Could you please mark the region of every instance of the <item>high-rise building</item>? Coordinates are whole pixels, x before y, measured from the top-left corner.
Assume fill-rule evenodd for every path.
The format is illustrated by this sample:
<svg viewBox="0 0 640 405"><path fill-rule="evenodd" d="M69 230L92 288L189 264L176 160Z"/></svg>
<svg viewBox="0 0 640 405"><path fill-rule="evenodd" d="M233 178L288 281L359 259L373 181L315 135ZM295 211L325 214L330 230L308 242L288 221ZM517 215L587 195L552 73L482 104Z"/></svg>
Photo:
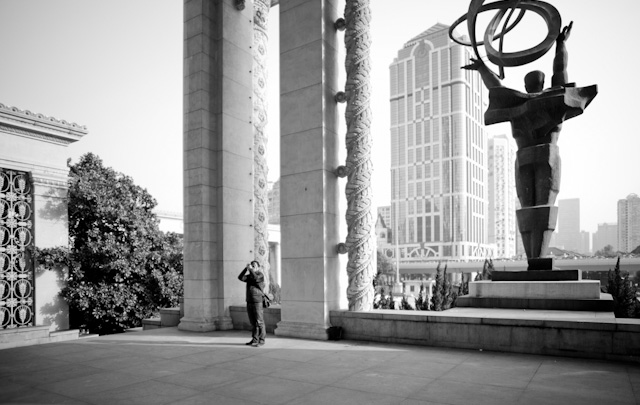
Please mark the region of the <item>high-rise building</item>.
<svg viewBox="0 0 640 405"><path fill-rule="evenodd" d="M612 246L614 252L618 251L618 225L609 223L598 224L597 232L593 236L593 244L592 248L594 252L605 249L603 248L608 245Z"/></svg>
<svg viewBox="0 0 640 405"><path fill-rule="evenodd" d="M486 90L478 72L460 69L473 56L469 48L454 43L448 36L448 25L437 24L407 42L397 55L390 67L391 147L391 179L392 195L391 230L399 245L408 248L419 246L434 258L452 258L456 259L483 258L493 255L487 234L488 210L487 177L487 137L484 125L483 114L486 108Z"/></svg>
<svg viewBox="0 0 640 405"><path fill-rule="evenodd" d="M558 201L558 212L557 233L555 241L555 247L574 252L586 253L581 251L583 247L580 225L580 201L577 197L570 199L563 199Z"/></svg>
<svg viewBox="0 0 640 405"><path fill-rule="evenodd" d="M514 142L505 135L500 135L489 138L488 145L488 242L496 244L495 258L510 258L516 255L516 221L515 214L516 206L515 171L514 165L516 154L516 148Z"/></svg>
<svg viewBox="0 0 640 405"><path fill-rule="evenodd" d="M268 206L269 224L280 224L280 181L279 179L275 182L269 184L268 197Z"/></svg>
<svg viewBox="0 0 640 405"><path fill-rule="evenodd" d="M389 206L380 206L377 211L378 215L380 215L384 221L384 222L388 228L391 224L391 207Z"/></svg>
<svg viewBox="0 0 640 405"><path fill-rule="evenodd" d="M618 247L621 252L630 252L640 245L640 198L635 194L629 194L626 198L618 201Z"/></svg>

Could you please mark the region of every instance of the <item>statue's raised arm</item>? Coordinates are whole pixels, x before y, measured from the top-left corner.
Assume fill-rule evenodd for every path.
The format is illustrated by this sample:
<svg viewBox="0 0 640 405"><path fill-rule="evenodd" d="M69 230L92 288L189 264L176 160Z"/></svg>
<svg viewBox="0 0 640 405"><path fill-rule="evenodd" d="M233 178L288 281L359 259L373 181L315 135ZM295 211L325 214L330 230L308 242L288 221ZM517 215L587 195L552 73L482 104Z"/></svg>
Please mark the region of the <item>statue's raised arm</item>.
<svg viewBox="0 0 640 405"><path fill-rule="evenodd" d="M566 47L566 42L570 35L573 23L573 20L569 25L564 27L556 39L556 53L554 58L553 67L552 86L560 86L569 83L567 70L568 60L568 53Z"/></svg>
<svg viewBox="0 0 640 405"><path fill-rule="evenodd" d="M462 69L469 70L475 70L479 72L483 81L485 85L488 89L495 87L504 87L501 81L498 76L487 67L482 60L478 59L470 58L472 63L461 67Z"/></svg>

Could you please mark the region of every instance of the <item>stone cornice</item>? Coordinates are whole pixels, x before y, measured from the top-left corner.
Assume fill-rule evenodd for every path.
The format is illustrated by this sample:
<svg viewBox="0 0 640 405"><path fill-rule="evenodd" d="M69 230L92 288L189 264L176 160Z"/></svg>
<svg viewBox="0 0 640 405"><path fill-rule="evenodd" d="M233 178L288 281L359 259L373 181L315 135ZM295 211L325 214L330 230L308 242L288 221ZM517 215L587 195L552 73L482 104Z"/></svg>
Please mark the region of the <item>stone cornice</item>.
<svg viewBox="0 0 640 405"><path fill-rule="evenodd" d="M86 126L81 126L75 123L70 123L65 120L60 120L53 117L48 117L42 114L37 114L27 110L21 110L16 107L10 107L0 103L0 131L43 140L59 144L66 145L79 140L88 133Z"/></svg>

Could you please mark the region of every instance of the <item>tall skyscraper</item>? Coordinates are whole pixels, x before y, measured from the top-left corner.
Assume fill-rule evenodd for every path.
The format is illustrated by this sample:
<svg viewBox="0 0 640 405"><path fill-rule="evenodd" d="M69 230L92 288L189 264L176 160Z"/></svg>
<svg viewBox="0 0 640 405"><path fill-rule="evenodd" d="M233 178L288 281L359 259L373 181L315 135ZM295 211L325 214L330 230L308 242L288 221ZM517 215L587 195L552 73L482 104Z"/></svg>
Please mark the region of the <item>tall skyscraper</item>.
<svg viewBox="0 0 640 405"><path fill-rule="evenodd" d="M598 224L597 232L593 236L593 246L592 248L594 252L605 249L603 248L608 245L612 246L614 252L618 251L618 225L609 223Z"/></svg>
<svg viewBox="0 0 640 405"><path fill-rule="evenodd" d="M516 148L514 142L505 135L500 135L489 138L488 145L488 242L496 244L495 258L510 258L516 255L516 220L515 216L516 204L515 173L514 165L516 154Z"/></svg>
<svg viewBox="0 0 640 405"><path fill-rule="evenodd" d="M378 215L382 216L383 220L387 227L391 226L391 207L389 206L380 206L377 211Z"/></svg>
<svg viewBox="0 0 640 405"><path fill-rule="evenodd" d="M483 122L483 114L486 108L486 91L478 72L460 69L473 56L469 48L458 45L448 38L448 25L437 24L405 43L390 67L392 213L391 211L392 233L401 247L420 246L436 258L452 258L456 259L483 258L493 255L487 236L488 208L487 181L487 137Z"/></svg>
<svg viewBox="0 0 640 405"><path fill-rule="evenodd" d="M640 245L640 198L635 194L629 194L626 198L618 201L618 246L620 251L625 252L630 252Z"/></svg>
<svg viewBox="0 0 640 405"><path fill-rule="evenodd" d="M572 199L563 199L558 201L558 212L557 233L555 243L555 247L575 252L586 253L581 251L583 247L580 225L580 201L577 197Z"/></svg>

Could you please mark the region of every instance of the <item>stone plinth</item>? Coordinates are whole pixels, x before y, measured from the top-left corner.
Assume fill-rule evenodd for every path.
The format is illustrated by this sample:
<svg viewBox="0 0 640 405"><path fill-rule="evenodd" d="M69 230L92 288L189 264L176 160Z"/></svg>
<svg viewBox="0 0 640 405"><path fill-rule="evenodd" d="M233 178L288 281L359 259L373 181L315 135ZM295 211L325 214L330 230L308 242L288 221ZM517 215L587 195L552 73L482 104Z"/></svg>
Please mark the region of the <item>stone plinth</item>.
<svg viewBox="0 0 640 405"><path fill-rule="evenodd" d="M562 281L571 280L575 281L582 280L582 275L581 270L577 269L573 270L552 270L520 271L494 271L492 274L492 281Z"/></svg>
<svg viewBox="0 0 640 405"><path fill-rule="evenodd" d="M490 281L478 281L469 283L469 296L474 297L513 298L538 299L600 299L600 281L596 280L568 281L508 281L498 282Z"/></svg>

